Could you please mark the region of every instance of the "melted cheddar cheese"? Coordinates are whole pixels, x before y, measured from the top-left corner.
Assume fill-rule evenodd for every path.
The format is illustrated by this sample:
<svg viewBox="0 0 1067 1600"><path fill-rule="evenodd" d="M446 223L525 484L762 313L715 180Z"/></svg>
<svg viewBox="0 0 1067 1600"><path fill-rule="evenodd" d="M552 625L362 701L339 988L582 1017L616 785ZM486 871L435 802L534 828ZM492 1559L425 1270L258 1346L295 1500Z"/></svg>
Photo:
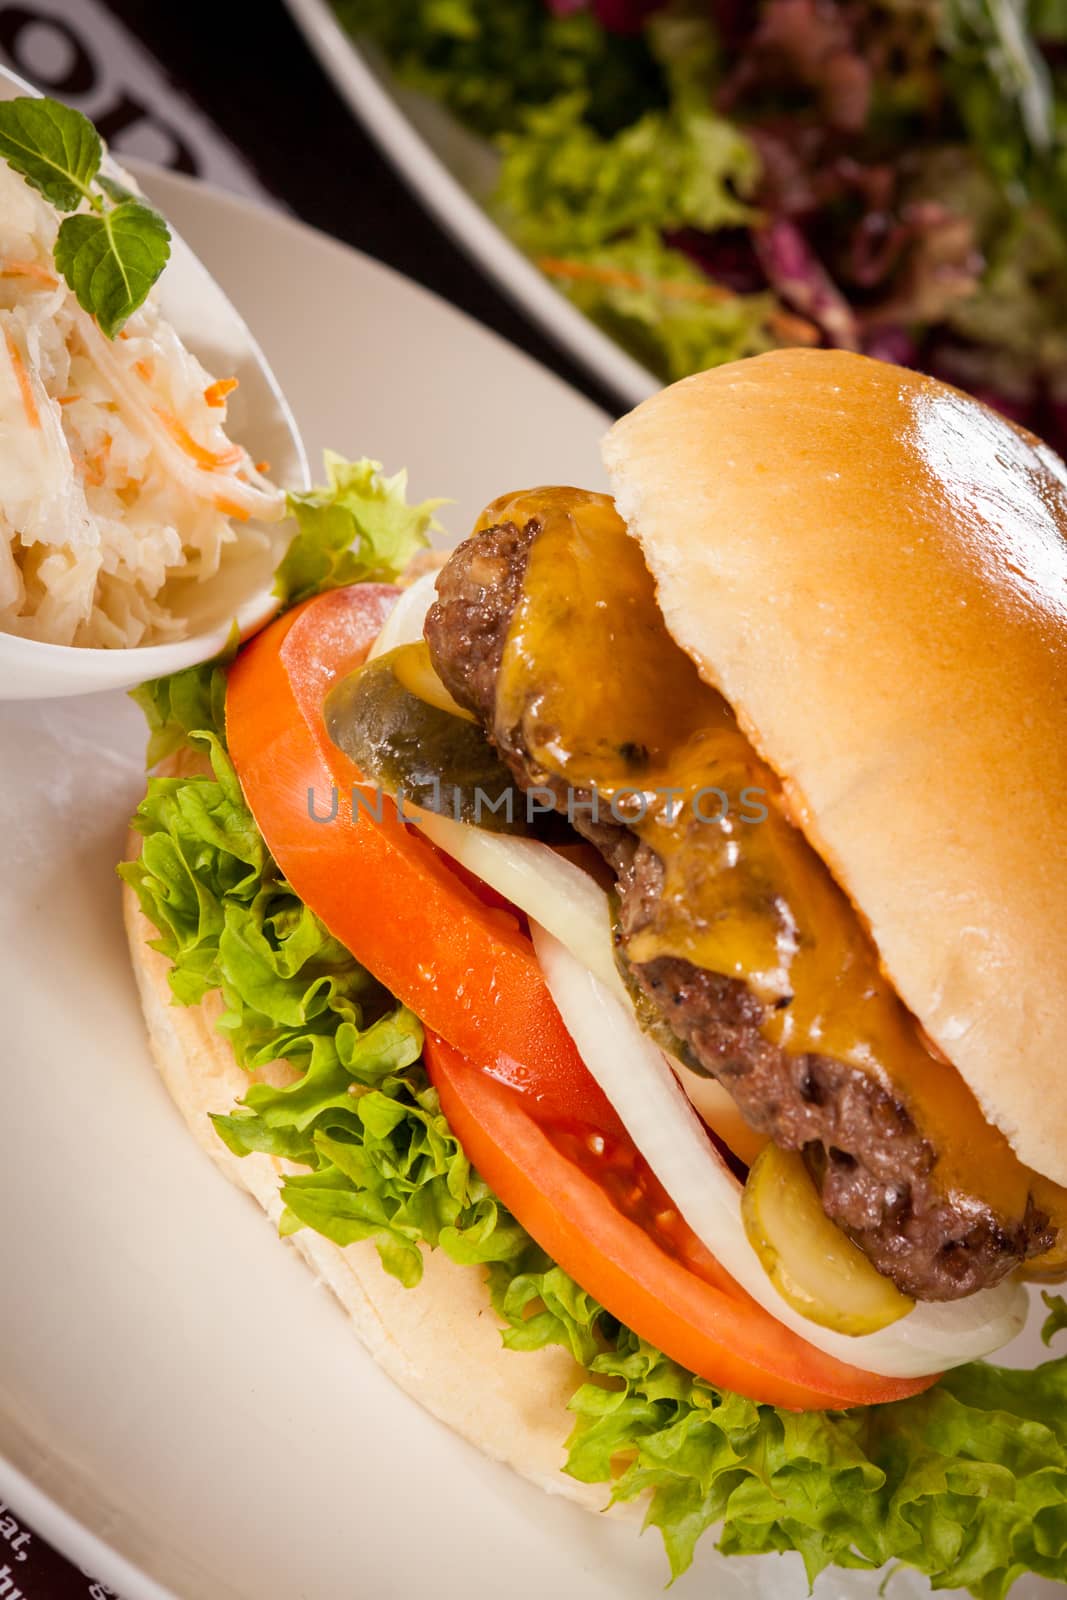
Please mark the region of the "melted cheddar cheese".
<svg viewBox="0 0 1067 1600"><path fill-rule="evenodd" d="M531 547L522 591L505 644L497 692L497 727L519 730L533 765L577 791L595 790L601 819L624 821L655 850L665 870L663 890L648 921L628 940L627 955L635 963L669 955L744 981L766 1003L765 1035L791 1053L818 1052L872 1074L907 1110L939 1155L939 1175L947 1190L978 1198L1007 1218L1024 1214L1028 1196L1053 1219L1062 1243L1030 1269L1047 1272L1067 1260L1067 1192L1022 1165L1000 1132L988 1123L962 1077L928 1042L882 972L874 945L854 907L786 812L780 782L743 733L727 701L700 678L692 661L667 634L644 558L607 497L572 489L540 489L496 501L478 525L537 520L542 529Z"/></svg>

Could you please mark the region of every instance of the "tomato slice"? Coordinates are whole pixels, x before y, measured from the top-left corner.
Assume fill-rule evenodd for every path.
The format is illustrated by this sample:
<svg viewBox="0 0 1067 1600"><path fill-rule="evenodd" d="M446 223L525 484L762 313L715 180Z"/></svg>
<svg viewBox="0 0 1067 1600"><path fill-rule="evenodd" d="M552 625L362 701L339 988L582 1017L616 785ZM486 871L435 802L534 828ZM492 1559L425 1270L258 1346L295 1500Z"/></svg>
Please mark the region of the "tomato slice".
<svg viewBox="0 0 1067 1600"><path fill-rule="evenodd" d="M934 1379L900 1381L868 1374L824 1355L779 1323L740 1289L678 1218L663 1237L639 1211L628 1210L595 1164L576 1160L557 1130L566 1127L619 1151L623 1171L644 1166L612 1106L588 1072L549 995L529 939L513 913L488 900L369 784L326 734L321 708L331 685L363 660L397 595L386 585L360 585L314 598L277 620L242 649L229 672L226 717L230 751L249 807L285 877L336 937L426 1024L427 1063L446 1115L475 1167L535 1240L612 1313L685 1366L725 1388L790 1408L827 1408L893 1400L920 1391Z"/></svg>
<svg viewBox="0 0 1067 1600"><path fill-rule="evenodd" d="M704 1375L720 1387L789 1409L827 1409L902 1399L930 1386L936 1379L894 1380L865 1373L815 1350L772 1317L722 1272L692 1234L683 1261L662 1247L651 1231L606 1201L602 1186L564 1154L523 1104L523 1096L480 1070L432 1031L426 1037L425 1057L445 1115L473 1165L544 1250L617 1318L692 1372Z"/></svg>
<svg viewBox="0 0 1067 1600"><path fill-rule="evenodd" d="M398 594L394 588L367 584L325 593L280 618L243 648L229 672L226 713L228 745L248 804L280 868L299 896L349 950L425 1022L506 1082L525 1084L535 1077L545 1107L566 1116L578 1085L591 1083L590 1105L607 1130L622 1131L615 1111L588 1075L552 1001L528 936L521 932L515 914L486 901L412 825L400 819L392 802L369 784L330 739L323 724L322 705L331 685L363 660Z"/></svg>

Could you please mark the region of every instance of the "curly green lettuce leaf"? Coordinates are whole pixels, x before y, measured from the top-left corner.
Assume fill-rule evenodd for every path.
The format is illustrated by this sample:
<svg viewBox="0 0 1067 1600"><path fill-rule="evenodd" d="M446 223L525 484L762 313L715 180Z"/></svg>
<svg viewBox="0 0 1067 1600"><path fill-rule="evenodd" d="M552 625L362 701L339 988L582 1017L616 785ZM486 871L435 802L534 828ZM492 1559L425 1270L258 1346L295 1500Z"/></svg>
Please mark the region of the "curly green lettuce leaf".
<svg viewBox="0 0 1067 1600"><path fill-rule="evenodd" d="M402 82L445 103L468 127L488 137L517 126L524 107L548 102L579 90L586 96L590 121L599 131L609 135L642 110L664 104L667 95L662 72L643 37L607 34L589 11L576 8L569 15L556 15L540 0L373 0L334 0L334 8L345 27L355 35L371 39L383 50Z"/></svg>
<svg viewBox="0 0 1067 1600"><path fill-rule="evenodd" d="M707 1528L721 1524L719 1547L727 1555L800 1551L810 1582L830 1566L875 1570L892 1561L916 1568L937 1588L961 1586L984 1600L1000 1600L1024 1571L1063 1580L1067 1566L1067 1361L1052 1362L1028 1374L977 1363L950 1375L930 1392L905 1402L844 1412L790 1414L728 1394L688 1374L630 1333L591 1364L599 1382L582 1387L571 1404L580 1421L570 1444L568 1470L584 1482L602 1482L620 1457L630 1462L614 1483L613 1499L626 1501L651 1490L648 1523L661 1529L675 1574L690 1565L696 1542ZM621 1387L605 1389L603 1379L615 1378Z"/></svg>
<svg viewBox="0 0 1067 1600"><path fill-rule="evenodd" d="M149 732L145 766L150 769L188 744L191 735L198 731L210 733L225 747L225 708L226 668L236 653L239 643L236 622L221 654L207 662L196 664L159 679L146 681L128 692L145 716Z"/></svg>
<svg viewBox="0 0 1067 1600"><path fill-rule="evenodd" d="M225 921L225 903L252 905L269 873L269 855L244 801L236 776L221 743L212 734L199 735L196 743L209 754L214 777L150 777L146 794L131 823L143 837L139 858L120 864L119 874L136 892L143 910L158 932L152 945L171 961L169 984L178 1003L195 1004L219 984L218 952Z"/></svg>
<svg viewBox="0 0 1067 1600"><path fill-rule="evenodd" d="M572 97L530 114L522 131L505 137L497 203L503 224L582 311L666 381L771 347L767 324L776 307L773 295L738 296L716 288L686 255L664 242L663 232L689 227L705 232L751 223L756 215L748 201L758 176L758 160L752 147L736 128L701 105L681 101L669 112L650 113L606 141L588 126L581 97Z"/></svg>
<svg viewBox="0 0 1067 1600"><path fill-rule="evenodd" d="M152 944L172 962L169 981L176 1004L193 1004L219 990L225 1006L218 1022L242 1067L255 1076L270 1066L270 1079L256 1077L239 1105L213 1118L220 1137L239 1156L257 1150L305 1164L309 1171L285 1179L283 1232L310 1225L339 1244L373 1238L386 1268L409 1285L421 1276L423 1247L440 1247L462 1264L510 1263L514 1272L542 1269L549 1264L471 1168L445 1120L421 1062L421 1027L328 932L282 878L250 815L226 751L214 735L200 731L189 742L210 757L211 774L152 778L133 824L142 837L141 855L118 869L158 932ZM561 1304L554 1326L566 1327L566 1312Z"/></svg>
<svg viewBox="0 0 1067 1600"><path fill-rule="evenodd" d="M1041 1331L1042 1340L1046 1346L1051 1344L1052 1340L1057 1334L1067 1331L1067 1299L1062 1295L1043 1292L1042 1296L1048 1312Z"/></svg>
<svg viewBox="0 0 1067 1600"><path fill-rule="evenodd" d="M500 140L503 159L498 195L499 212L518 241L535 256L588 250L639 230L692 227L705 231L748 223L757 215L748 203L760 171L755 149L737 128L705 107L691 104L645 115L606 140L587 124L585 99L577 94L529 112L521 130Z"/></svg>
<svg viewBox="0 0 1067 1600"><path fill-rule="evenodd" d="M898 1404L840 1412L793 1414L734 1395L688 1373L616 1321L533 1242L470 1165L445 1118L421 1060L421 1027L332 937L282 878L246 807L226 752L217 737L200 731L191 742L210 757L211 774L152 780L134 823L144 839L141 858L120 868L159 933L155 944L172 961L171 986L177 1004L191 1004L217 989L225 1004L219 1023L251 1078L241 1104L213 1118L219 1135L237 1155L266 1151L302 1168L283 1179L283 1233L309 1226L340 1245L373 1239L385 1269L409 1287L419 1283L425 1250L439 1247L455 1262L483 1268L506 1346L517 1353L559 1344L587 1375L570 1404L575 1420L565 1467L577 1480L605 1485L605 1499L648 1497L647 1523L660 1529L674 1574L685 1570L704 1531L718 1527L719 1548L728 1555L799 1551L811 1580L830 1566L875 1569L895 1560L926 1574L934 1587L962 1586L981 1600L1000 1600L1025 1571L1067 1580L1067 1359L1021 1373L978 1363L950 1374L926 1394ZM1067 1302L1048 1296L1055 1328L1067 1327Z"/></svg>
<svg viewBox="0 0 1067 1600"><path fill-rule="evenodd" d="M353 463L328 450L323 453L328 480L327 486L287 496L288 512L296 519L298 530L278 568L273 589L285 608L317 593L359 581L391 581L398 577L417 553L428 544L428 532L438 527L433 514L446 501L434 498L412 506L406 500L407 472L383 476L381 463L364 458Z"/></svg>

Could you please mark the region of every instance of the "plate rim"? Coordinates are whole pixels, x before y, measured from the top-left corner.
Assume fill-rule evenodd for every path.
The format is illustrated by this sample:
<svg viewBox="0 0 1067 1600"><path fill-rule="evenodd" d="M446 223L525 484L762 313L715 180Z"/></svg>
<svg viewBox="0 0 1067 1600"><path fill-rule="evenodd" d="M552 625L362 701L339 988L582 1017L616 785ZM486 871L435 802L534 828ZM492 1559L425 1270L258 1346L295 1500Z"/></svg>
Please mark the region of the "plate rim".
<svg viewBox="0 0 1067 1600"><path fill-rule="evenodd" d="M661 381L605 333L548 281L524 252L509 239L415 127L360 48L340 24L327 0L285 0L288 11L324 70L347 105L431 215L480 270L567 355L576 360L630 408L661 388Z"/></svg>
<svg viewBox="0 0 1067 1600"><path fill-rule="evenodd" d="M125 1600L180 1600L173 1590L163 1586L118 1551L73 1513L67 1510L35 1481L0 1454L0 1498L19 1521L29 1525L29 1531L78 1568L89 1582L100 1580Z"/></svg>

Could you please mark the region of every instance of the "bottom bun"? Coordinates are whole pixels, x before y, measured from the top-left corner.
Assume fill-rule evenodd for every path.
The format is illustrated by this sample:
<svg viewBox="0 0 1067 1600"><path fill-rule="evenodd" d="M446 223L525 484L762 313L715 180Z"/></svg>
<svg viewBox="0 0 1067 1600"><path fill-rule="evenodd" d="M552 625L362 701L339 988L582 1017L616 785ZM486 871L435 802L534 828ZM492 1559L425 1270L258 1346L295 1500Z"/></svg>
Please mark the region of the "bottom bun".
<svg viewBox="0 0 1067 1600"><path fill-rule="evenodd" d="M492 1459L505 1463L547 1492L563 1494L594 1511L605 1509L607 1486L583 1484L563 1473L565 1441L574 1423L566 1404L588 1375L560 1346L529 1352L510 1351L501 1343L501 1324L490 1304L482 1268L457 1265L441 1252L425 1250L421 1284L409 1290L385 1272L371 1240L342 1247L305 1228L283 1242L295 1248L344 1308L360 1340L393 1381L442 1421ZM147 943L157 935L130 887L123 885L124 916L152 1052L163 1081L200 1146L233 1183L253 1196L276 1225L282 1209L278 1181L293 1165L265 1154L234 1155L216 1134L209 1114L230 1112L255 1079L287 1082L292 1073L282 1064L251 1075L240 1068L227 1041L213 1025L224 1007L217 992L193 1008L174 1004L168 981L170 962ZM634 1503L612 1508L612 1516L632 1516L644 1507ZM169 771L191 771L192 762L169 762ZM132 835L129 856L139 852L139 838Z"/></svg>

